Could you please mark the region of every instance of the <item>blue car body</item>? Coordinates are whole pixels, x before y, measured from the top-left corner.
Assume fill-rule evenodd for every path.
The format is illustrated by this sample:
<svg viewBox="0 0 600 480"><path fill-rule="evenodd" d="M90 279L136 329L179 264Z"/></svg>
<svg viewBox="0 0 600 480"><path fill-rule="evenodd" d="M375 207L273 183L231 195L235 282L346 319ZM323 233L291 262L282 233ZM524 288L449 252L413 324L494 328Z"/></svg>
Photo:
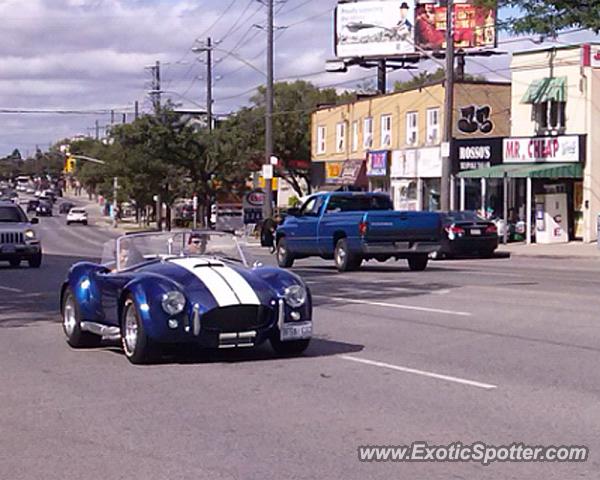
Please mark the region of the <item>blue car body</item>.
<svg viewBox="0 0 600 480"><path fill-rule="evenodd" d="M126 300L132 299L146 335L156 344L190 343L207 348L228 348L256 346L273 337L277 341L310 339L312 332L312 304L309 290L298 276L278 268L262 267L248 268L240 264L219 259L194 256L175 256L150 260L138 266L120 271L114 271L103 265L87 262L76 263L70 269L61 291L61 304L63 311L65 295L70 291L76 299L78 314L82 329L102 337L117 338L123 334L122 315ZM163 307L162 300L167 292L180 291L185 297L185 309L176 315L169 315ZM300 286L306 289L306 302L295 309L285 301L286 288Z"/></svg>

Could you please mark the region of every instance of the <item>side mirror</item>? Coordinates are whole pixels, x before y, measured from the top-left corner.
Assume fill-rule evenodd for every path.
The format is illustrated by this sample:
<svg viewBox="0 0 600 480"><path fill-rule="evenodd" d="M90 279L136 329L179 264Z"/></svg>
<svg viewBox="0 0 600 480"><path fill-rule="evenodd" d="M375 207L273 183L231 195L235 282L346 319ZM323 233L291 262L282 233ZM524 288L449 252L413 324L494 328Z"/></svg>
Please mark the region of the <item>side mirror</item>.
<svg viewBox="0 0 600 480"><path fill-rule="evenodd" d="M30 220L31 225L32 224L39 224L39 218L35 217Z"/></svg>
<svg viewBox="0 0 600 480"><path fill-rule="evenodd" d="M290 216L299 216L300 214L300 209L298 208L289 208L286 213Z"/></svg>

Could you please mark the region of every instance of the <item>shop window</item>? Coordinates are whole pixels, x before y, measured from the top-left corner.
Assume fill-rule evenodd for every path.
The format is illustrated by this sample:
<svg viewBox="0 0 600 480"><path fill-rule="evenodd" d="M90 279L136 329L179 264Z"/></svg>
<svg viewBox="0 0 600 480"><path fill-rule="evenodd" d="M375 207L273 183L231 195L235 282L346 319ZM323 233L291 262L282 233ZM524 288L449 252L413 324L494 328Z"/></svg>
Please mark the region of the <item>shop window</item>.
<svg viewBox="0 0 600 480"><path fill-rule="evenodd" d="M341 122L336 124L336 153L340 153L345 151L346 139L346 126L344 122Z"/></svg>
<svg viewBox="0 0 600 480"><path fill-rule="evenodd" d="M547 102L539 103L533 105L533 112L534 120L536 123L536 128L538 132L553 131L564 131L566 128L566 102L549 101Z"/></svg>
<svg viewBox="0 0 600 480"><path fill-rule="evenodd" d="M427 110L427 144L436 144L439 140L439 128L440 108L432 108Z"/></svg>
<svg viewBox="0 0 600 480"><path fill-rule="evenodd" d="M372 117L368 117L364 119L363 137L364 135L363 144L363 148L371 148L373 141L373 121Z"/></svg>
<svg viewBox="0 0 600 480"><path fill-rule="evenodd" d="M358 121L353 121L352 126L352 143L351 148L352 152L357 152L358 148L359 126Z"/></svg>
<svg viewBox="0 0 600 480"><path fill-rule="evenodd" d="M407 145L416 145L418 142L418 112L408 112L406 115L406 141Z"/></svg>
<svg viewBox="0 0 600 480"><path fill-rule="evenodd" d="M380 141L381 147L390 147L392 142L392 115L381 115L381 137Z"/></svg>
<svg viewBox="0 0 600 480"><path fill-rule="evenodd" d="M318 126L317 131L317 154L322 154L326 153L326 127L324 126Z"/></svg>

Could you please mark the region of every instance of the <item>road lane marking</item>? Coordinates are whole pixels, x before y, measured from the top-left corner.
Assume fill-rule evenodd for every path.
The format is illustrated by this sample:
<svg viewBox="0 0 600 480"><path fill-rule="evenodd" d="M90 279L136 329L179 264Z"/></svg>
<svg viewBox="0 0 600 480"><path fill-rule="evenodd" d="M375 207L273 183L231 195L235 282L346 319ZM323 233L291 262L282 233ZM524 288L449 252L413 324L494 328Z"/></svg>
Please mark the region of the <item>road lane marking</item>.
<svg viewBox="0 0 600 480"><path fill-rule="evenodd" d="M0 286L0 290L9 292L14 293L24 293L24 291L20 289L12 288L10 287Z"/></svg>
<svg viewBox="0 0 600 480"><path fill-rule="evenodd" d="M406 373L418 375L445 381L488 390L492 390L498 388L497 385L489 384L457 377L426 371L380 362L356 357L348 355L339 355L339 358L350 361L378 367L385 368Z"/></svg>
<svg viewBox="0 0 600 480"><path fill-rule="evenodd" d="M425 307L416 306L373 301L338 297L332 297L321 295L313 295L317 297L325 298L339 302L344 302L377 306L383 307L426 312L467 317L468 316L472 316L472 313L452 310L448 310Z"/></svg>

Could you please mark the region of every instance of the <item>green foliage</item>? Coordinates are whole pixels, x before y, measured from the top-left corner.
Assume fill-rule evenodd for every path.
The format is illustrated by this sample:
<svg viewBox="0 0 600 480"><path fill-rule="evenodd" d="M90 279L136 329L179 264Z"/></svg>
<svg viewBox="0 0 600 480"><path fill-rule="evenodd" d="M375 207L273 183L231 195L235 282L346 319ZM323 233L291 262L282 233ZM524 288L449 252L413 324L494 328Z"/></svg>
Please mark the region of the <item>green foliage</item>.
<svg viewBox="0 0 600 480"><path fill-rule="evenodd" d="M289 208L295 208L299 207L301 203L299 198L297 196L293 196L289 198L288 203Z"/></svg>

